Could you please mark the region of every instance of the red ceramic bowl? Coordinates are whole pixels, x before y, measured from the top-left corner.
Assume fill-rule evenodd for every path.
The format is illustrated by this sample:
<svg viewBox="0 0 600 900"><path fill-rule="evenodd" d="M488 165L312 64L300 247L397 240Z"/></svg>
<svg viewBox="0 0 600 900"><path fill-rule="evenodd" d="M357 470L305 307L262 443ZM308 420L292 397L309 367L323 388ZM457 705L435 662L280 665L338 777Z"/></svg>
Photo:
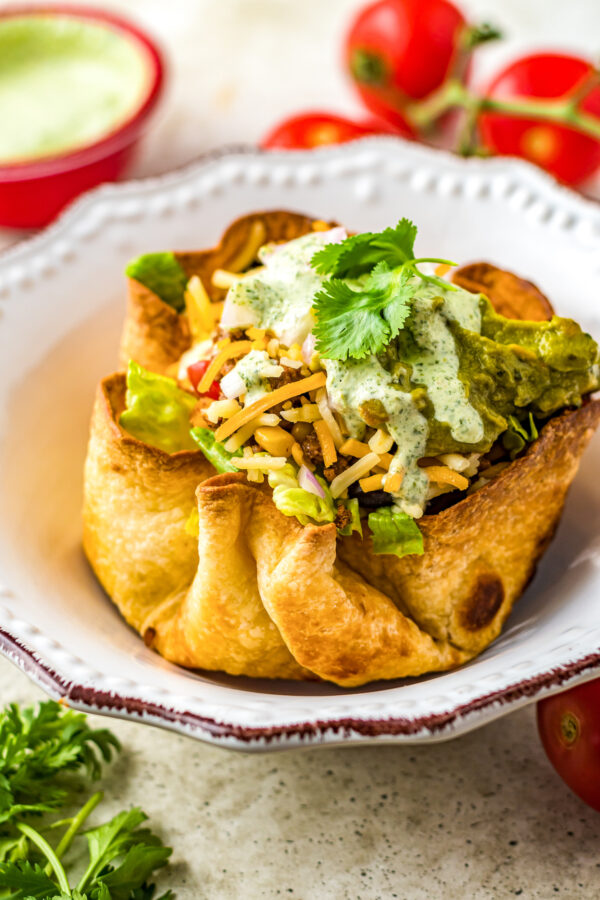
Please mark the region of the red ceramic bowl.
<svg viewBox="0 0 600 900"><path fill-rule="evenodd" d="M91 8L49 4L36 6L11 6L0 9L0 18L34 15L61 15L86 20L119 32L139 47L148 68L148 72L144 95L134 112L114 129L96 141L72 151L33 160L0 165L0 226L20 228L41 227L53 219L61 209L79 194L103 182L116 180L123 174L135 151L149 117L156 105L162 90L165 68L163 57L154 42L137 27L115 15Z"/></svg>

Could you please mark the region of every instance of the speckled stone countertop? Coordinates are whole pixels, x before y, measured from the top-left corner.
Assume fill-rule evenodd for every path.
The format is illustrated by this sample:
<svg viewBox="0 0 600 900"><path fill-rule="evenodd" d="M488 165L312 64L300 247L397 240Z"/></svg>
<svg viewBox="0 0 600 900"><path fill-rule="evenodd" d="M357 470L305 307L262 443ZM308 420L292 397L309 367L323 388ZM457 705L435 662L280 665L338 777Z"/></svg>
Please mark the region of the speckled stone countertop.
<svg viewBox="0 0 600 900"><path fill-rule="evenodd" d="M173 864L160 884L173 886L179 900L226 900L287 897L305 900L424 900L563 897L596 900L600 895L600 817L571 795L551 769L538 742L532 707L449 743L410 748L372 747L294 752L264 756L227 753L169 733L121 721L108 722L124 744L124 752L104 779L109 813L131 804L140 804L174 851ZM153 174L187 162L208 149L225 143L255 140L281 116L312 106L356 114L358 107L340 71L338 47L349 15L363 0L111 0L113 9L135 16L161 38L171 57L171 81L167 99L132 175ZM497 21L510 37L504 46L483 48L478 69L483 76L500 61L531 46L559 46L597 55L600 30L600 4L595 0L500 0L464 0L460 4L476 18ZM1 702L38 700L43 696L17 669L0 659ZM0 232L0 248L20 236Z"/></svg>

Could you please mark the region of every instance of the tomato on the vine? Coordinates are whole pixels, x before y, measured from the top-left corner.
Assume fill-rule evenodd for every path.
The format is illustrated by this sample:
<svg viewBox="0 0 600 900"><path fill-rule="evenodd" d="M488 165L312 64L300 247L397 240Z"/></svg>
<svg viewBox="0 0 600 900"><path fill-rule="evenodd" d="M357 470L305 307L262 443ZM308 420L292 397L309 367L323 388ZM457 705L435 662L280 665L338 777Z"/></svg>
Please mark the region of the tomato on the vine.
<svg viewBox="0 0 600 900"><path fill-rule="evenodd" d="M600 140L577 131L575 127L547 120L491 110L481 114L479 121L480 136L485 148L496 154L517 156L538 164L566 184L576 185L593 174L600 166ZM503 69L487 88L486 97L508 103L512 101L547 100L568 102L570 98L575 98L578 110L600 119L600 88L592 64L578 57L555 53L540 53L522 57ZM581 90L584 96L577 101ZM585 93L586 86L591 89Z"/></svg>
<svg viewBox="0 0 600 900"><path fill-rule="evenodd" d="M443 86L449 78L466 79L472 48L481 41L497 36L496 32L486 28L479 30L470 28L460 10L448 0L378 0L360 11L351 26L345 42L345 55L346 65L366 106L376 114L393 124L402 119L402 110L416 101L422 100Z"/></svg>
<svg viewBox="0 0 600 900"><path fill-rule="evenodd" d="M356 122L347 118L323 112L309 112L295 115L284 120L271 130L261 142L263 149L310 149L324 145L344 143L364 136L391 132L387 123L367 122ZM400 121L393 132L406 137L412 137L412 132L406 123Z"/></svg>
<svg viewBox="0 0 600 900"><path fill-rule="evenodd" d="M595 809L600 811L600 678L538 702L537 711L538 728L542 743L550 761L558 773L575 794Z"/></svg>

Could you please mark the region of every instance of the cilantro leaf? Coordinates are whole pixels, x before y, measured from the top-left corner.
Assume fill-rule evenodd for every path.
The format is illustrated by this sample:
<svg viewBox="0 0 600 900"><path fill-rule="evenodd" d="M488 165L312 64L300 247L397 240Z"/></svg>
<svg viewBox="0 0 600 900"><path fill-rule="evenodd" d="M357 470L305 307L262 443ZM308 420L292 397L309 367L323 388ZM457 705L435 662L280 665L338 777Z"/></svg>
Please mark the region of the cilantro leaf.
<svg viewBox="0 0 600 900"><path fill-rule="evenodd" d="M359 359L378 352L403 328L411 310L416 279L435 285L445 291L456 289L438 277L420 272L417 264L425 262L450 263L446 260L429 258L415 259L413 250L417 229L410 220L402 218L394 228L388 228L379 233L368 232L350 237L340 243L330 243L313 255L311 264L320 274L331 276L312 300L317 322L314 332L317 339L316 348L324 358L344 360L349 357Z"/></svg>
<svg viewBox="0 0 600 900"><path fill-rule="evenodd" d="M323 357L333 359L361 358L378 352L389 340L397 335L410 313L411 288L409 282L410 270L403 268L392 270L386 262L380 261L360 286L353 286L342 280L335 278L330 279L312 301L318 318L315 326L316 348Z"/></svg>
<svg viewBox="0 0 600 900"><path fill-rule="evenodd" d="M389 325L380 315L382 304L379 295L371 296L367 290L354 289L345 282L338 279L331 279L315 297L313 303L317 316L317 322L314 329L317 350L325 357L333 359L346 359L348 356L359 359L376 352L378 348L384 344L389 334Z"/></svg>
<svg viewBox="0 0 600 900"><path fill-rule="evenodd" d="M320 274L336 277L357 277L370 271L378 262L386 262L392 269L414 259L413 247L417 232L416 226L408 219L402 218L394 228L389 227L380 233L367 232L352 236L340 243L328 244L312 257L311 264Z"/></svg>

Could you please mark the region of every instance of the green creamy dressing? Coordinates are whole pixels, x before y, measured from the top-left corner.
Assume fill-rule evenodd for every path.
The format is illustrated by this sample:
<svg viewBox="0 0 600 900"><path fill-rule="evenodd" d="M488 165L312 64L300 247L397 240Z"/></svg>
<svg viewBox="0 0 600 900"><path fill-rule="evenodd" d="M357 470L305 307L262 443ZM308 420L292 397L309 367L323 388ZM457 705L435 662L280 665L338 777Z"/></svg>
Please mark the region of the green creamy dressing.
<svg viewBox="0 0 600 900"><path fill-rule="evenodd" d="M310 265L311 258L325 243L321 232L313 232L282 245L268 245L260 249L259 256L265 267L237 282L228 292L227 301L248 313L246 324L269 329L288 347L295 342L301 343L313 327L312 299L321 287L323 279Z"/></svg>
<svg viewBox="0 0 600 900"><path fill-rule="evenodd" d="M251 350L246 356L241 358L232 371L238 375L244 383L246 387L245 407L257 400L270 390L269 382L262 376L261 372L265 365L276 365L276 362L269 359L268 354L264 351Z"/></svg>
<svg viewBox="0 0 600 900"><path fill-rule="evenodd" d="M143 97L148 82L148 63L143 49L116 29L66 15L50 14L11 16L0 21L0 163L29 160L61 153L94 142L111 131L133 113Z"/></svg>
<svg viewBox="0 0 600 900"><path fill-rule="evenodd" d="M417 465L417 461L425 454L429 429L428 421L416 405L411 392L402 390L390 372L386 370L374 355L361 360L323 360L327 374L327 390L329 398L335 409L342 414L351 436L359 439L363 437L366 426L358 410L366 402L377 400L383 405L388 417L385 426L399 446L390 465L390 472L405 471L401 492L395 499L402 510L413 516L420 516L428 484L427 478Z"/></svg>
<svg viewBox="0 0 600 900"><path fill-rule="evenodd" d="M465 386L460 376L460 360L455 339L449 329L450 321L475 333L481 330L480 297L462 290L445 290L414 278L413 306L410 318L410 345L405 354L410 365L408 390L401 390L397 374L387 370L376 357L344 361L324 360L327 376L327 390L334 407L342 414L353 437L361 439L366 428L359 411L360 407L370 400L380 401L387 415L385 426L398 445L389 472L401 471L405 473L400 493L395 496L396 503L404 512L417 517L422 514L428 487L428 479L418 466L418 460L426 454L431 421L423 412L419 388L424 388L433 408L433 416L437 421L446 423L454 440L461 443L477 443L484 438L484 424L478 411L469 401Z"/></svg>

